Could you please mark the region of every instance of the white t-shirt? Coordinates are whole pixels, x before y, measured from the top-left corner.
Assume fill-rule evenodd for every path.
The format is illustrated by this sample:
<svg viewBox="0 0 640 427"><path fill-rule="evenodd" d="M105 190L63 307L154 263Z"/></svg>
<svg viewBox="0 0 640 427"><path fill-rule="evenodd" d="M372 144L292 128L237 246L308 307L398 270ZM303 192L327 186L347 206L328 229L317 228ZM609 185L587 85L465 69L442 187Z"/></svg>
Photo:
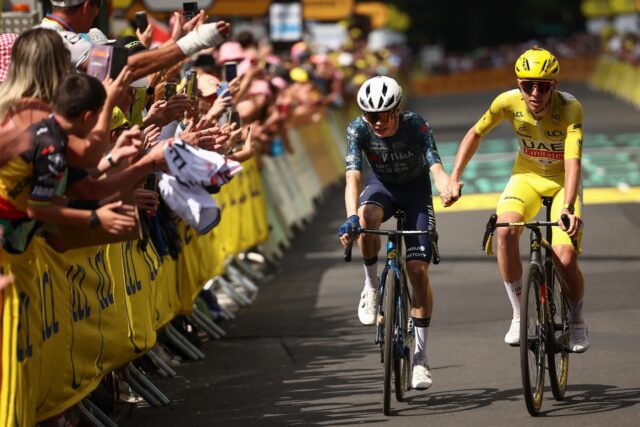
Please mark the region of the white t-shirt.
<svg viewBox="0 0 640 427"><path fill-rule="evenodd" d="M73 31L64 21L57 17L48 14L37 27L51 29L57 31L61 36L67 48L71 54L71 64L77 68L88 58L92 44L91 42L84 38L79 34Z"/></svg>

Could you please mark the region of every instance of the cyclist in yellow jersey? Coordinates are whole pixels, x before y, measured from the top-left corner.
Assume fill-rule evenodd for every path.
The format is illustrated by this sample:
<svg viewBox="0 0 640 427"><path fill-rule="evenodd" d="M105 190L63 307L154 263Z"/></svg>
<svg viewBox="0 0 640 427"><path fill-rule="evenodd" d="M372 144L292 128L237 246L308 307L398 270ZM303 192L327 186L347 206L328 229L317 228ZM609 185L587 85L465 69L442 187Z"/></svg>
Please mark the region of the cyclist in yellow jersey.
<svg viewBox="0 0 640 427"><path fill-rule="evenodd" d="M541 196L553 197L551 216L555 220L565 213L570 217L570 224L567 229L560 223L560 229L553 229L553 246L556 264L568 287L564 291L571 305L570 328L570 348L576 352L585 352L590 345L586 323L582 316L584 280L577 262L577 253L571 245L571 239L575 237L580 245L582 230L581 174L582 130L583 109L579 101L572 95L556 90L559 71L558 61L549 51L535 47L524 52L515 63L518 88L502 93L495 98L489 109L467 133L460 144L448 185L442 197L443 205L449 206L458 200L463 183L459 181L465 167L472 157L484 136L505 119L511 123L520 145L510 179L498 201L497 212L499 223L533 219L541 209ZM518 344L519 336L521 280L523 271L519 249L519 239L523 228L499 228L497 254L499 269L513 309L513 317L504 341L509 344Z"/></svg>

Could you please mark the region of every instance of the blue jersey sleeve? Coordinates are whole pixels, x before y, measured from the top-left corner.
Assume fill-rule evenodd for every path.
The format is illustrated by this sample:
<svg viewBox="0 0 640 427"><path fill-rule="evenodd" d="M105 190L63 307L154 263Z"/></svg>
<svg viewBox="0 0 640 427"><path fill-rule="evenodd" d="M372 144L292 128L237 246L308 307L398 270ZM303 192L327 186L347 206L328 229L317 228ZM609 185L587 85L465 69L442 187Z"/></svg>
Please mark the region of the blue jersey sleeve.
<svg viewBox="0 0 640 427"><path fill-rule="evenodd" d="M438 152L435 140L429 123L423 118L417 115L416 116L419 122L418 135L420 142L423 146L423 151L427 166L429 168L435 164L441 164L442 162Z"/></svg>
<svg viewBox="0 0 640 427"><path fill-rule="evenodd" d="M357 118L348 125L347 132L347 149L345 158L346 170L353 170L362 171L362 142L361 133L363 132L362 125Z"/></svg>

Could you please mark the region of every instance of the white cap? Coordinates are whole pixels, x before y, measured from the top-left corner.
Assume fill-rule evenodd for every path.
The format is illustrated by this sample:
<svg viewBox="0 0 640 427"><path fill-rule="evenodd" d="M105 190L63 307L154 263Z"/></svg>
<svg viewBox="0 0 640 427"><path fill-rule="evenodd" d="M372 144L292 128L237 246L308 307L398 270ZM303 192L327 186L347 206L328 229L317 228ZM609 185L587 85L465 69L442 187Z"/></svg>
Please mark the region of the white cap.
<svg viewBox="0 0 640 427"><path fill-rule="evenodd" d="M100 29L96 28L91 28L87 34L89 39L92 44L102 45L112 43L116 40L114 39L108 39L107 37Z"/></svg>
<svg viewBox="0 0 640 427"><path fill-rule="evenodd" d="M71 7L79 5L83 3L88 0L51 0L51 4L54 6L59 7Z"/></svg>

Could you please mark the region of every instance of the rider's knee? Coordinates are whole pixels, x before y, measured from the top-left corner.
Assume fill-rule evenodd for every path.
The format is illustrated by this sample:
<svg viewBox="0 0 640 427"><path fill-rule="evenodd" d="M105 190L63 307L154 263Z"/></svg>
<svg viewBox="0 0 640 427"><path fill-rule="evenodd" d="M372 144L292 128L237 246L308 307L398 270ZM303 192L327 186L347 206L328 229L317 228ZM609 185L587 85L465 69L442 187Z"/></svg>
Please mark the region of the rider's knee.
<svg viewBox="0 0 640 427"><path fill-rule="evenodd" d="M561 249L556 250L556 254L560 263L565 270L573 270L577 269L577 257L575 253L572 248L567 246L567 248L562 247Z"/></svg>
<svg viewBox="0 0 640 427"><path fill-rule="evenodd" d="M361 213L361 218L366 228L378 228L382 221L381 208L377 206L373 205L365 205Z"/></svg>
<svg viewBox="0 0 640 427"><path fill-rule="evenodd" d="M497 229L497 240L499 246L507 246L513 244L518 244L519 236L519 232L516 227L502 227Z"/></svg>
<svg viewBox="0 0 640 427"><path fill-rule="evenodd" d="M411 278L419 278L418 282L428 285L429 281L428 272L428 264L424 262L420 261L411 261L406 263L407 272Z"/></svg>

